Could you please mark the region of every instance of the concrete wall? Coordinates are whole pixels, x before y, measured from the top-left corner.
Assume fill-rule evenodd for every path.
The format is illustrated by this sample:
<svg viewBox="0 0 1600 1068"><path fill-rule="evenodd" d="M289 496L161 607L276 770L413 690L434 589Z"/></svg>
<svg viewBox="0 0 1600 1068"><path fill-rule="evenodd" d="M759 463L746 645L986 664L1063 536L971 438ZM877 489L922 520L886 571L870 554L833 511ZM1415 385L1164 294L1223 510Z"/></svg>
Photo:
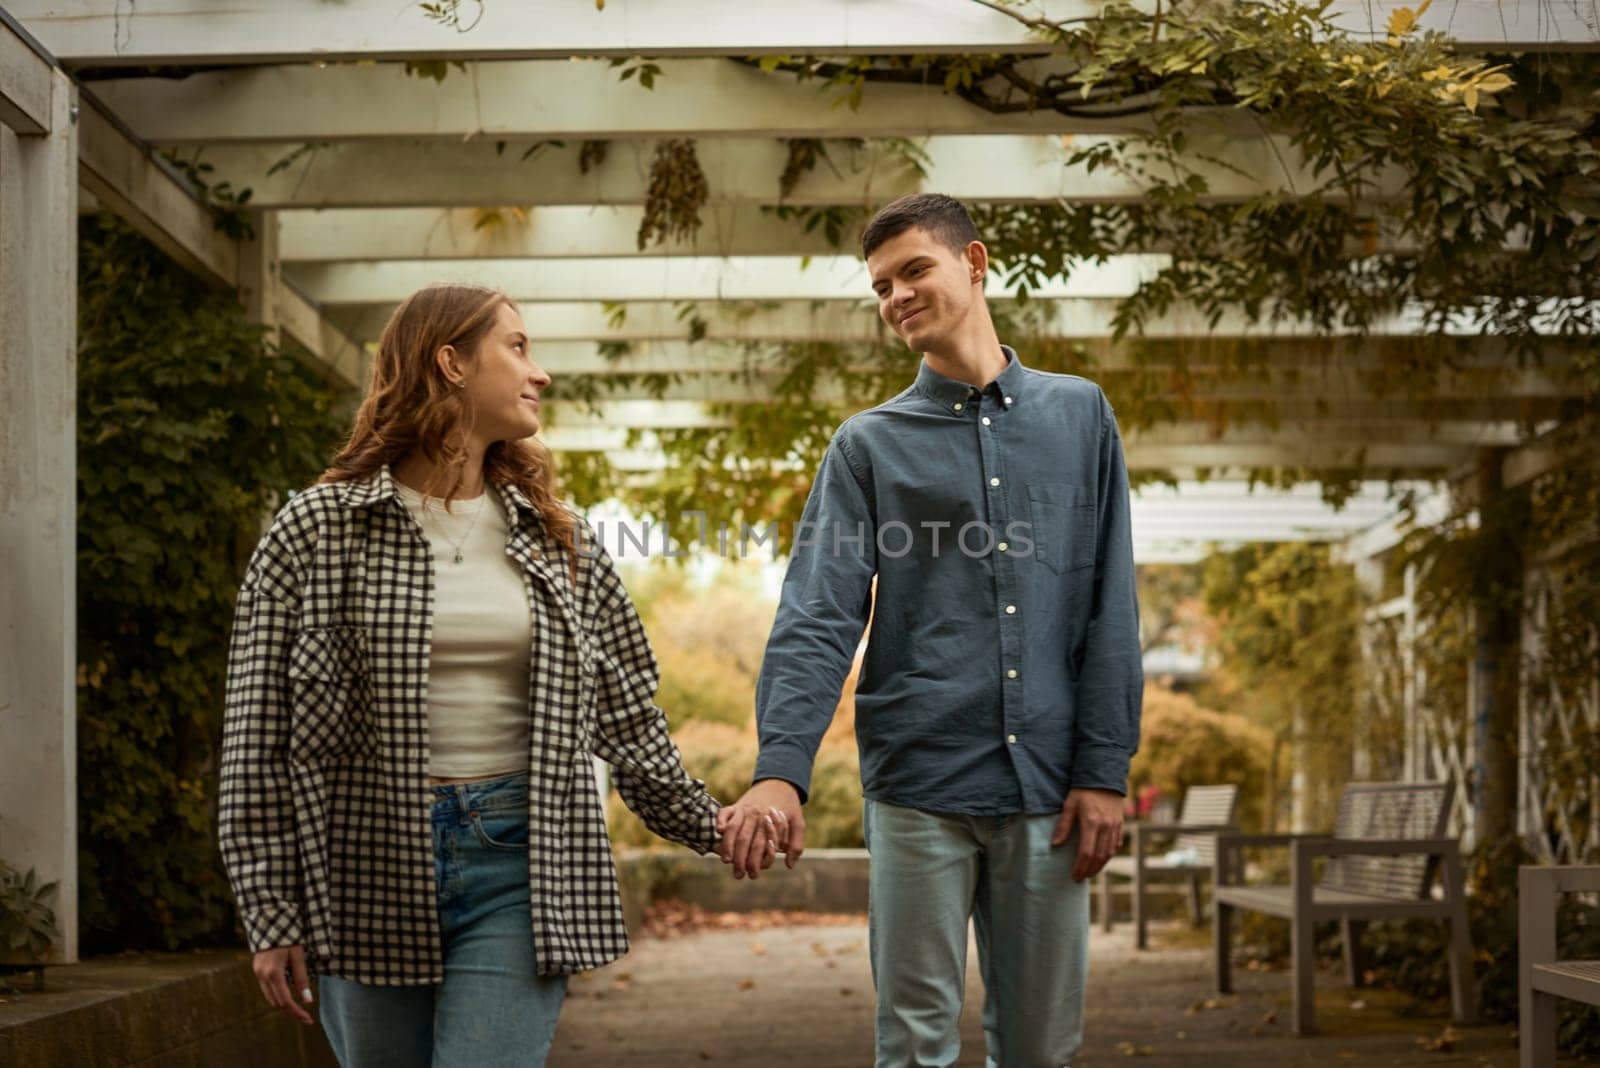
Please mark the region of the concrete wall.
<svg viewBox="0 0 1600 1068"><path fill-rule="evenodd" d="M0 1003L0 1065L34 1068L82 1068L133 1065L149 1068L337 1068L319 1028L298 1024L265 1004L243 950L98 959L77 965L47 969L45 992L33 993L30 979L17 984L23 992Z"/></svg>
<svg viewBox="0 0 1600 1068"><path fill-rule="evenodd" d="M631 930L638 931L645 907L654 899L669 898L688 902L712 911L746 911L774 909L827 913L866 912L867 906L868 851L861 849L807 849L795 870L784 868L781 857L777 865L754 880L734 880L731 869L714 855L701 857L685 851L658 851L637 849L624 851L619 858L619 879L623 887L624 909Z"/></svg>

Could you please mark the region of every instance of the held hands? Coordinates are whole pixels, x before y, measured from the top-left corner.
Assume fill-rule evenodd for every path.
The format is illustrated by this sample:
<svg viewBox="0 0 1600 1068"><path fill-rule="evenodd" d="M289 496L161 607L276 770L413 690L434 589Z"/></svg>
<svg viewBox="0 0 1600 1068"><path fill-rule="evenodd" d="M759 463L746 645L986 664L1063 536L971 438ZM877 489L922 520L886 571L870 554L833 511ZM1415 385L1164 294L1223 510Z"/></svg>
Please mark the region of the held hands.
<svg viewBox="0 0 1600 1068"><path fill-rule="evenodd" d="M759 878L759 872L771 866L778 852L786 852L786 867L793 868L803 852L805 824L798 792L793 785L783 780L765 779L754 784L739 801L721 810L717 817L717 827L723 838L718 851L723 862L733 865L735 878Z"/></svg>
<svg viewBox="0 0 1600 1068"><path fill-rule="evenodd" d="M1089 789L1072 789L1063 804L1061 815L1051 839L1052 846L1059 847L1067 841L1076 825L1080 833L1077 856L1072 872L1073 881L1081 882L1097 874L1121 846L1123 838L1123 797L1112 791Z"/></svg>
<svg viewBox="0 0 1600 1068"><path fill-rule="evenodd" d="M311 1003L312 998L304 950L301 945L262 950L253 955L252 968L266 1002L303 1024L309 1025L313 1023L311 1016L300 1006L299 1002ZM292 984L286 977L286 973L292 973Z"/></svg>

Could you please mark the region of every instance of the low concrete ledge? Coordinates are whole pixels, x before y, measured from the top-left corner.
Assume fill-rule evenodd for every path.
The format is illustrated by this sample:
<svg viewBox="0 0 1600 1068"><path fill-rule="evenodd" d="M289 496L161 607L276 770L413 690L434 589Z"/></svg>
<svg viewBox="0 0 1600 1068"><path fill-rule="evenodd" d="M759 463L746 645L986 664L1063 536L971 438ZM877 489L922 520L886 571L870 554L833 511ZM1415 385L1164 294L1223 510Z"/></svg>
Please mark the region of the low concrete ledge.
<svg viewBox="0 0 1600 1068"><path fill-rule="evenodd" d="M338 1068L319 1028L299 1025L264 1003L244 950L217 950L183 954L151 954L92 959L80 964L49 967L44 991L33 993L29 979L19 994L7 996L0 1008L0 1065L34 1068L76 1068L135 1065L145 1068Z"/></svg>
<svg viewBox="0 0 1600 1068"><path fill-rule="evenodd" d="M685 851L632 849L623 851L618 858L619 878L623 889L624 909L630 929L638 929L645 908L653 899L670 898L688 902L711 911L749 911L771 909L834 913L866 912L868 904L868 852L863 849L808 849L792 871L781 860L757 879L735 880L731 868L714 855L701 857Z"/></svg>

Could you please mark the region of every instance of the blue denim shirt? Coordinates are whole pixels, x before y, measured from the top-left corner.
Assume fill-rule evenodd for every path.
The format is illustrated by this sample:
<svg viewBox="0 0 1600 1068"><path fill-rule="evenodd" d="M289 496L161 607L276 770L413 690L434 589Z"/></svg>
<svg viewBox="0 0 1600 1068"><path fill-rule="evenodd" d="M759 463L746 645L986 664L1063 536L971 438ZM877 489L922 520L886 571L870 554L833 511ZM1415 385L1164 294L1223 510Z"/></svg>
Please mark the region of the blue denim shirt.
<svg viewBox="0 0 1600 1068"><path fill-rule="evenodd" d="M856 691L856 728L865 796L926 811L992 815L1057 812L1071 787L1125 792L1129 760L1137 747L1143 683L1126 470L1114 414L1100 387L1082 378L1027 369L1007 347L1008 366L981 392L922 366L914 384L889 402L846 419L832 438L795 531L781 598L756 691L760 752L754 777L786 779L807 796L812 765L871 612L871 631Z"/></svg>

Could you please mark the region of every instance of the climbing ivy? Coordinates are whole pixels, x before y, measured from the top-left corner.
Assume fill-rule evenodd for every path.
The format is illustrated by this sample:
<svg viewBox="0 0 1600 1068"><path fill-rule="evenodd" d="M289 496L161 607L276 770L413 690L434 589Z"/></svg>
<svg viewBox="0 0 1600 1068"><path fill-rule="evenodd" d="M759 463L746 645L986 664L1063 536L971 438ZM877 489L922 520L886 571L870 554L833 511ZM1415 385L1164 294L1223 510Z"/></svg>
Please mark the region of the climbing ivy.
<svg viewBox="0 0 1600 1068"><path fill-rule="evenodd" d="M215 851L214 803L227 639L238 581L263 519L286 490L306 484L320 471L344 422L332 388L264 339L262 328L247 322L235 294L207 289L122 223L106 215L83 220L79 246L77 668L79 823L82 935L85 952L183 946L228 938L233 908Z"/></svg>

